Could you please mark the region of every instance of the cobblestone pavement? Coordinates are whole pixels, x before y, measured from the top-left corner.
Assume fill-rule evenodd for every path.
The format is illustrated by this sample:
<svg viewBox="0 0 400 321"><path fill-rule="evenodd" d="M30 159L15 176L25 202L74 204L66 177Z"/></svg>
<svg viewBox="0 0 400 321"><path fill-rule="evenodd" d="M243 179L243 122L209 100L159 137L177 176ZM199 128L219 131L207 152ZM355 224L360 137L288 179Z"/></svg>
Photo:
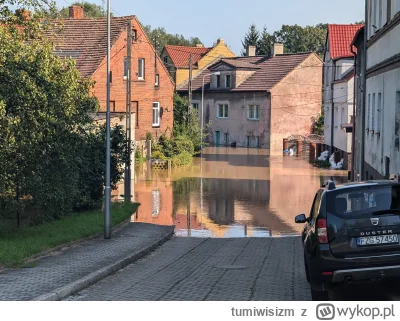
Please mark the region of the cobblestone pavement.
<svg viewBox="0 0 400 321"><path fill-rule="evenodd" d="M129 225L114 235L112 240L96 239L78 244L54 255L45 257L36 262L32 268L23 268L6 270L0 274L0 300L29 300L75 281L97 270L124 258L132 253L145 248L152 244L167 233L173 227L158 226L145 224L135 223Z"/></svg>
<svg viewBox="0 0 400 321"><path fill-rule="evenodd" d="M117 273L103 280L75 296L68 298L68 300L132 300L183 300L198 301L202 300L235 301L253 300L257 301L268 300L311 300L309 287L305 277L302 256L302 247L300 238L253 238L231 239L203 239L175 237L151 254Z"/></svg>

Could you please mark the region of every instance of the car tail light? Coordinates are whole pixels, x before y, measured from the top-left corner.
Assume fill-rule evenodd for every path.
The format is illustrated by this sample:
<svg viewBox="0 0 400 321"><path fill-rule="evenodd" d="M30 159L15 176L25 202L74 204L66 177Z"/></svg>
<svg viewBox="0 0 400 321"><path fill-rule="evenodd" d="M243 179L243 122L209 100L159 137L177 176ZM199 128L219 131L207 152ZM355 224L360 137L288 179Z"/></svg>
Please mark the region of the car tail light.
<svg viewBox="0 0 400 321"><path fill-rule="evenodd" d="M327 223L326 219L319 219L317 222L317 228L318 240L320 244L328 244L328 238L327 227Z"/></svg>

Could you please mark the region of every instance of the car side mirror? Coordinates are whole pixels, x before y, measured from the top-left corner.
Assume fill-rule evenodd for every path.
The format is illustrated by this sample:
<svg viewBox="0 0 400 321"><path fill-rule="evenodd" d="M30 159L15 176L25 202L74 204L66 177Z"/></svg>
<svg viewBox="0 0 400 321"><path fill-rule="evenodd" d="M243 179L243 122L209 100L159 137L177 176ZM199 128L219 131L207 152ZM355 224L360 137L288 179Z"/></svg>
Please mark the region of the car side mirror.
<svg viewBox="0 0 400 321"><path fill-rule="evenodd" d="M305 214L302 214L295 217L295 223L298 224L303 224L307 222L307 219Z"/></svg>

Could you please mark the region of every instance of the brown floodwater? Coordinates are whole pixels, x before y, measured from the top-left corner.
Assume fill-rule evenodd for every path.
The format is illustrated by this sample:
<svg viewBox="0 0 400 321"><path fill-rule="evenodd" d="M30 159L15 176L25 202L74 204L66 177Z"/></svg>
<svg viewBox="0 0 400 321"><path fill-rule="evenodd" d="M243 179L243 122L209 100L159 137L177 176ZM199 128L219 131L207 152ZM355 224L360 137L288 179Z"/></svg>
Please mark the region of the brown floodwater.
<svg viewBox="0 0 400 321"><path fill-rule="evenodd" d="M202 157L196 157L191 166L170 170L156 170L145 164L136 167L133 188L134 201L142 203L137 213L132 217L132 221L164 225L175 225L176 236L207 237L271 237L292 236L300 234L302 226L294 224L294 218L297 214L308 213L314 197L322 182L332 178L337 183L347 182L347 171L321 170L310 165L306 160L291 156L272 156L265 150L255 149L216 147L209 147L204 149Z"/></svg>

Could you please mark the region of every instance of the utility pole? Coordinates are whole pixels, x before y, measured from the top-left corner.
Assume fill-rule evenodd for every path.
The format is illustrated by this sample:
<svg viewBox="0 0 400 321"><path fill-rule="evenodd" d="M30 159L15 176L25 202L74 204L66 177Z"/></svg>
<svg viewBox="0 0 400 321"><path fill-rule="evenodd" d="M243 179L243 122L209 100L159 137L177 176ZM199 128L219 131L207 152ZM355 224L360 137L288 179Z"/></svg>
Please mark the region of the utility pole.
<svg viewBox="0 0 400 321"><path fill-rule="evenodd" d="M130 20L127 27L127 59L126 66L127 64L126 77L126 132L127 150L129 157L126 161L125 170L125 188L124 192L125 196L125 200L131 200L131 71L132 37L132 23Z"/></svg>
<svg viewBox="0 0 400 321"><path fill-rule="evenodd" d="M193 61L193 57L191 53L189 61L189 88L188 92L189 96L188 97L188 117L190 113L190 109L192 105L192 73L193 65L192 67ZM188 119L189 121L189 116Z"/></svg>
<svg viewBox="0 0 400 321"><path fill-rule="evenodd" d="M104 229L104 239L111 239L111 154L110 131L110 105L111 87L110 83L111 79L111 74L110 67L111 57L110 53L111 49L111 12L110 0L107 0L107 80L106 99L107 99L106 106L106 179L105 188Z"/></svg>

